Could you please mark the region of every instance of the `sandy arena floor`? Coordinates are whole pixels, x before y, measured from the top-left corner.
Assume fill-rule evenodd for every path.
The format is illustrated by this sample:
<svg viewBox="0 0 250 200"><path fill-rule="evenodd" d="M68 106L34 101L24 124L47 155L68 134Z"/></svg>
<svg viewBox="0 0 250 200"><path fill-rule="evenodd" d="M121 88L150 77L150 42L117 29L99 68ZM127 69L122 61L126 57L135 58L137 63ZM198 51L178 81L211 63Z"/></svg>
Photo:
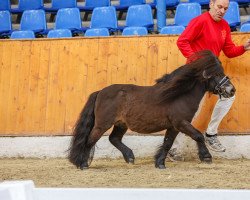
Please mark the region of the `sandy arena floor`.
<svg viewBox="0 0 250 200"><path fill-rule="evenodd" d="M82 171L76 168L65 159L0 159L0 181L7 180L33 180L37 188L38 187L113 187L120 187L125 188L129 187L146 188L205 188L250 189L250 160L243 159L239 160L232 160L218 159L213 161L213 164L207 164L201 163L197 160L181 162L167 162L167 169L163 170L155 169L152 158L137 158L136 164L132 165L126 164L123 159L101 159L93 161L90 169Z"/></svg>

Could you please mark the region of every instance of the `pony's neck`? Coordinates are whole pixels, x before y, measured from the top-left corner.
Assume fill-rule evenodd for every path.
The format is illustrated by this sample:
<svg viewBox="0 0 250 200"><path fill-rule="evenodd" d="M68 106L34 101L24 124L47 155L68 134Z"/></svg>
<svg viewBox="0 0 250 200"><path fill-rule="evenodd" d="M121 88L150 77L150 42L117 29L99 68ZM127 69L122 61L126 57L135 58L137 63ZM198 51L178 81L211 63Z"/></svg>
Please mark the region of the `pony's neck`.
<svg viewBox="0 0 250 200"><path fill-rule="evenodd" d="M202 83L197 81L192 91L191 89L190 92L183 95L186 95L185 99L187 99L187 104L189 104L190 108L194 113L192 114L196 114L195 113L198 109L200 103L207 90L206 89L205 83Z"/></svg>
<svg viewBox="0 0 250 200"><path fill-rule="evenodd" d="M174 101L178 98L182 98L186 99L187 98L192 99L194 98L200 100L204 95L206 91L205 83L202 83L197 80L189 80L182 82L178 82L174 84L170 85L171 83L160 82L155 84L153 87L158 88L158 93L160 94L161 102L165 102L168 103Z"/></svg>
<svg viewBox="0 0 250 200"><path fill-rule="evenodd" d="M206 91L206 87L205 83L202 83L197 81L193 90L190 91L190 94L196 97L195 98L196 100L200 102L204 95L205 95Z"/></svg>

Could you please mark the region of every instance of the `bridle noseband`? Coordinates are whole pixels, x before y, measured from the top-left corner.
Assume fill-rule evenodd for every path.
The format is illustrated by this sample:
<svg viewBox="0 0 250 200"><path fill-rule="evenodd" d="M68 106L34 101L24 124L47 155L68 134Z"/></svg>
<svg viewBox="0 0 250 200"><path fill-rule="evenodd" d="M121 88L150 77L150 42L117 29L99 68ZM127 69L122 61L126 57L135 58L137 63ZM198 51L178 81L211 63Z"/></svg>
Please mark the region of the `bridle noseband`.
<svg viewBox="0 0 250 200"><path fill-rule="evenodd" d="M217 92L219 95L221 97L225 91L222 89L222 86L226 84L230 79L228 76L224 76L215 87L214 90L215 94Z"/></svg>

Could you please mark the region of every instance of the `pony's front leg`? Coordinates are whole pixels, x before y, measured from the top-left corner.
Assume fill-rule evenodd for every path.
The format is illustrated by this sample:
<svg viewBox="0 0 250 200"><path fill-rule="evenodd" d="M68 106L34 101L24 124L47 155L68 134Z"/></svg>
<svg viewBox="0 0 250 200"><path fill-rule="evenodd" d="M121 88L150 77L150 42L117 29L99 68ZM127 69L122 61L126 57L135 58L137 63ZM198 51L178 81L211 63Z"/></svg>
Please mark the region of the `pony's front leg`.
<svg viewBox="0 0 250 200"><path fill-rule="evenodd" d="M183 120L175 124L175 128L179 130L181 132L191 137L191 138L197 142L199 156L200 160L207 163L211 163L212 161L212 157L207 148L205 144L205 140L204 137L201 132L194 128L191 124L191 123L185 120Z"/></svg>
<svg viewBox="0 0 250 200"><path fill-rule="evenodd" d="M165 169L165 160L168 152L172 146L175 139L179 132L180 131L178 131L172 127L173 128L168 128L168 129L165 134L163 145L159 148L155 156L155 167L161 169Z"/></svg>

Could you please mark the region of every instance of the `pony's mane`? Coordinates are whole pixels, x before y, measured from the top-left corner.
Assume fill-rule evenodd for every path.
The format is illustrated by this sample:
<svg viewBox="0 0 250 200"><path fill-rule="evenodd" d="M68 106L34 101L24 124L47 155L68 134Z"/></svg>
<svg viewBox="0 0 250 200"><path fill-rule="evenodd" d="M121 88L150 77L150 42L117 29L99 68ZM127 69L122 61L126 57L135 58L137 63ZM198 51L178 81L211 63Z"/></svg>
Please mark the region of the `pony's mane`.
<svg viewBox="0 0 250 200"><path fill-rule="evenodd" d="M161 102L171 101L181 95L186 93L192 89L198 81L201 82L205 81L204 74L208 77L214 76L214 75L223 73L223 69L219 60L212 52L208 50L204 50L196 53L188 59L192 61L178 68L169 74L165 74L162 78L156 80L156 84L164 83L162 87Z"/></svg>

